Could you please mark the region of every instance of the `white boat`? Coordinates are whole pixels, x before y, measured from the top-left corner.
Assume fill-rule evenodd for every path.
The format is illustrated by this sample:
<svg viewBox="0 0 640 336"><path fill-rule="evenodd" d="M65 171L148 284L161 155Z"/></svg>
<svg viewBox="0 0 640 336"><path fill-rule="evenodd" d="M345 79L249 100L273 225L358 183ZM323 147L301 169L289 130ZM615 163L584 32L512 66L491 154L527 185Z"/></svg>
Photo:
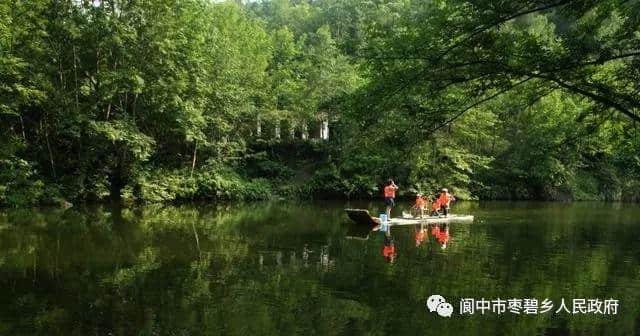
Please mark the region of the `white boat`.
<svg viewBox="0 0 640 336"><path fill-rule="evenodd" d="M470 222L474 220L474 216L470 215L459 215L451 214L446 217L428 216L421 218L393 218L388 221L388 224L392 226L395 225L408 225L436 223L462 222Z"/></svg>
<svg viewBox="0 0 640 336"><path fill-rule="evenodd" d="M416 218L408 216L405 216L397 218L393 218L386 223L391 226L398 225L409 225L431 223L439 223L462 222L470 222L474 220L474 216L470 215L459 215L451 214L446 217L428 216L421 218ZM349 217L355 222L369 227L373 227L379 224L379 220L377 223L366 209L345 209L345 211Z"/></svg>

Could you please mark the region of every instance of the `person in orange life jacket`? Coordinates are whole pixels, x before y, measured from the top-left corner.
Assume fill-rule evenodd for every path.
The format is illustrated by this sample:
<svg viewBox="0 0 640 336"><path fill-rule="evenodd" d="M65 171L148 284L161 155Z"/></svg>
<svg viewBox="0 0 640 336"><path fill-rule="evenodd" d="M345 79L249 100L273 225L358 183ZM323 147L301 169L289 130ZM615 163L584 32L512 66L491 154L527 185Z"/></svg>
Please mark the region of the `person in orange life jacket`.
<svg viewBox="0 0 640 336"><path fill-rule="evenodd" d="M383 249L382 250L382 254L386 261L392 263L395 261L396 253L395 247L395 243L390 233L390 229L388 229L385 233Z"/></svg>
<svg viewBox="0 0 640 336"><path fill-rule="evenodd" d="M420 215L420 219L424 217L424 211L427 206L428 200L424 198L422 194L418 193L416 196L415 206L414 207L416 215L413 217L417 217L418 213Z"/></svg>
<svg viewBox="0 0 640 336"><path fill-rule="evenodd" d="M432 216L439 216L440 214L439 209L440 211L441 205L440 207L440 202L438 198L436 198L432 203Z"/></svg>
<svg viewBox="0 0 640 336"><path fill-rule="evenodd" d="M396 185L392 179L390 179L384 189L384 197L386 206L386 210L387 220L391 219L390 215L392 207L395 205L394 200L395 196L395 192L398 190L398 186Z"/></svg>
<svg viewBox="0 0 640 336"><path fill-rule="evenodd" d="M447 189L443 188L439 197L438 200L443 211L444 216L447 217L450 204L451 201L455 201L455 198L450 194L449 194Z"/></svg>

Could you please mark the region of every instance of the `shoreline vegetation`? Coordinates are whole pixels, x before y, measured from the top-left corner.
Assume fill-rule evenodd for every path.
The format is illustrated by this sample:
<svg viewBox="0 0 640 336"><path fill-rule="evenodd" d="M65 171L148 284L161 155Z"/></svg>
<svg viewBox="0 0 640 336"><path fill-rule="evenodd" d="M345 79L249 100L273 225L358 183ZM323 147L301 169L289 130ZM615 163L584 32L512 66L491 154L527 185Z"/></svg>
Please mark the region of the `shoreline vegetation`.
<svg viewBox="0 0 640 336"><path fill-rule="evenodd" d="M382 182L392 177L400 187L399 197L411 198L418 192L434 192L446 186L457 198L475 200L640 201L640 23L640 3L610 0L594 2L515 1L496 8L491 1L399 1L365 2L357 0L230 2L215 3L207 0L19 1L0 2L0 207L77 204L118 201L148 203L205 200L223 201L280 199L381 199Z"/></svg>

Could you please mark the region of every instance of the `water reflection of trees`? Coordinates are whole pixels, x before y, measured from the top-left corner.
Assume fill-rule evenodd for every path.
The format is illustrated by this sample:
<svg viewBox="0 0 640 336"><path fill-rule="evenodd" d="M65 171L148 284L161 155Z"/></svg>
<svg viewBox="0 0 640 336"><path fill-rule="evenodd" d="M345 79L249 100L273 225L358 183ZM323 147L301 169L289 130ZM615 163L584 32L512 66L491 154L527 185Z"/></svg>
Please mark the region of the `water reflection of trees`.
<svg viewBox="0 0 640 336"><path fill-rule="evenodd" d="M486 332L533 334L552 328L567 332L628 334L635 327L634 314L624 308L638 306L638 258L631 226L593 225L580 216L560 215L544 210L531 216L548 219L486 227L482 222L451 227L447 249L442 250L435 241L416 249L413 228L396 228L393 232L399 254L395 264L387 264L380 256L381 240L349 240L338 212L307 205L255 204L240 206L148 207L132 210L107 208L36 211L10 211L0 216L0 284L5 292L0 299L0 334L165 334L283 334L408 333L436 328L444 336L476 332L479 323ZM621 315L612 322L603 317L544 315L520 318L492 316L461 318L446 327L443 321L426 313L423 301L434 292L453 297L523 297L546 298L612 297L622 299Z"/></svg>

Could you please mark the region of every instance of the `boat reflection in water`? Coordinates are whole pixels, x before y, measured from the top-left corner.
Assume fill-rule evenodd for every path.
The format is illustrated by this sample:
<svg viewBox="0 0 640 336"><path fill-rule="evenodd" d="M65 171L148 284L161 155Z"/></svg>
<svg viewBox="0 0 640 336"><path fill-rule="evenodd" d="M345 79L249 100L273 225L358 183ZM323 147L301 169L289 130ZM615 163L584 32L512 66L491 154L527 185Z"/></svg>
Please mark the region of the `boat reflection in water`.
<svg viewBox="0 0 640 336"><path fill-rule="evenodd" d="M379 224L370 229L366 229L361 226L351 226L345 239L366 241L371 238L378 244L380 244L380 237L382 237L381 253L386 262L394 263L397 255L396 241L392 234L392 226ZM430 240L430 235L437 242L442 250L445 250L450 239L450 228L448 223L432 224L421 223L413 226L414 230L413 236L416 248L427 247ZM401 229L400 234L403 235Z"/></svg>
<svg viewBox="0 0 640 336"><path fill-rule="evenodd" d="M415 246L419 248L421 246L426 246L429 241L429 232L439 244L442 249L446 249L450 236L449 225L445 223L440 224L421 224L414 226L415 230L414 234L415 238Z"/></svg>

